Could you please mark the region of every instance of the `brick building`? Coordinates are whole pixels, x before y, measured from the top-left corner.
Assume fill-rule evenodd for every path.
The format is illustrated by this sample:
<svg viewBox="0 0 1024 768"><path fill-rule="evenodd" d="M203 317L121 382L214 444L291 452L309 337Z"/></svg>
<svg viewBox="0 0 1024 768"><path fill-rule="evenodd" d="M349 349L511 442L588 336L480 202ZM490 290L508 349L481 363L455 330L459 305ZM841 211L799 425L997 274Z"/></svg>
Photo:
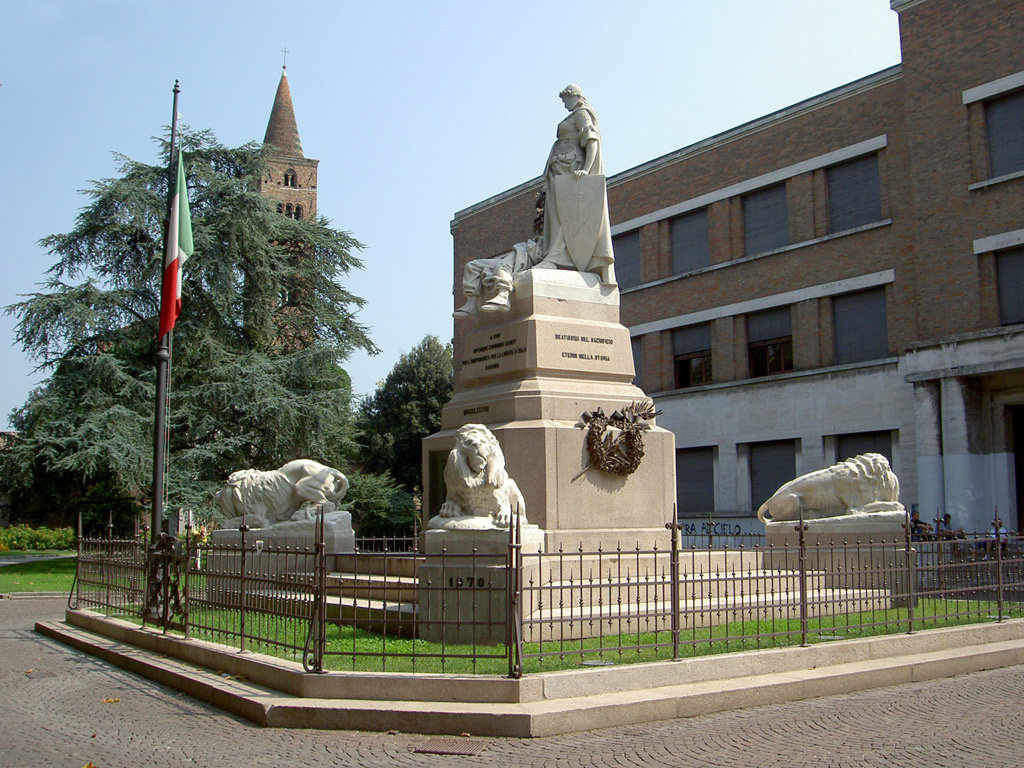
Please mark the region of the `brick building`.
<svg viewBox="0 0 1024 768"><path fill-rule="evenodd" d="M264 142L267 171L260 184L260 189L265 197L278 201L278 212L293 218L300 219L315 216L317 211L317 178L318 160L304 157L303 153L286 73L283 68L266 130Z"/></svg>
<svg viewBox="0 0 1024 768"><path fill-rule="evenodd" d="M954 526L984 530L997 507L1009 528L1024 529L1024 51L1024 3L1016 0L891 0L899 16L902 63L609 177L608 189L623 321L630 328L639 382L664 413L658 422L676 433L679 515L685 519L714 519L721 530L760 530L752 511L783 481L867 449L887 454L901 480L903 501L927 519L950 511ZM451 221L456 275L467 260L498 254L531 233L539 177L458 212ZM464 320L454 328L457 355Z"/></svg>

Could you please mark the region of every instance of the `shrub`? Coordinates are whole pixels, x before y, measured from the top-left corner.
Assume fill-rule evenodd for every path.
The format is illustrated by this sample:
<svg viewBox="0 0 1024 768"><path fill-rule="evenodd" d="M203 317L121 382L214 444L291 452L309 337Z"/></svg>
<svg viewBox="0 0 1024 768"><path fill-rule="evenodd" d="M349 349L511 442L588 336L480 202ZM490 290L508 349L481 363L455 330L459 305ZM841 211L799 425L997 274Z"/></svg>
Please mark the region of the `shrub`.
<svg viewBox="0 0 1024 768"><path fill-rule="evenodd" d="M15 525L7 528L0 528L0 551L11 550L27 550L70 549L74 547L75 535L72 527L56 528L50 528L46 527L32 528L26 525Z"/></svg>

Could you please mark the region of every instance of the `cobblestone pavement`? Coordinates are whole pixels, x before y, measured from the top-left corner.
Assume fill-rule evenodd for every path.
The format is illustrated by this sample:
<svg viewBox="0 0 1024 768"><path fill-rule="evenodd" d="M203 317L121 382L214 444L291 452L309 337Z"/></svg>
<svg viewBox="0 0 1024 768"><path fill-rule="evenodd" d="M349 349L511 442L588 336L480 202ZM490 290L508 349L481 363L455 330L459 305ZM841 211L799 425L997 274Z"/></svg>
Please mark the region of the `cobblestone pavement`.
<svg viewBox="0 0 1024 768"><path fill-rule="evenodd" d="M206 766L280 767L357 766L446 766L515 768L519 766L738 766L751 767L924 766L997 768L1024 765L1024 666L782 705L532 740L502 738L484 739L487 748L476 757L432 756L409 751L428 737L405 734L264 729L34 634L32 624L38 618L61 618L62 600L0 600L0 766L16 768L40 766L80 768L90 761L99 768Z"/></svg>

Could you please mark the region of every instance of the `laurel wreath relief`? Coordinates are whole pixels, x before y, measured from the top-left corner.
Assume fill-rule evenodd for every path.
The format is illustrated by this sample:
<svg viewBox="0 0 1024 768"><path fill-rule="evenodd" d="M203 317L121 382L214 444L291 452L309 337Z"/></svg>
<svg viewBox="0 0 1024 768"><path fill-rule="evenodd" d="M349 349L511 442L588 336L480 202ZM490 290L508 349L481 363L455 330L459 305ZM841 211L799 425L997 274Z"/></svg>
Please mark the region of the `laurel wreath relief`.
<svg viewBox="0 0 1024 768"><path fill-rule="evenodd" d="M636 401L607 416L601 408L584 412L576 426L587 430L586 441L590 462L573 480L583 475L588 469L593 468L612 474L627 476L638 468L645 454L642 433L651 429L650 421L660 414L651 401Z"/></svg>

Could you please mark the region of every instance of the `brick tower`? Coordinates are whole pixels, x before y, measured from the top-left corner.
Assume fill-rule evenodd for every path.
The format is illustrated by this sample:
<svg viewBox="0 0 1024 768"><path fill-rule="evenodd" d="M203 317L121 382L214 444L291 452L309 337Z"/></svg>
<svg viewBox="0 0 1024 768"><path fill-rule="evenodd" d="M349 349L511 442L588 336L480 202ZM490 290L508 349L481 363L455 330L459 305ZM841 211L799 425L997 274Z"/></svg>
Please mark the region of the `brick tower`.
<svg viewBox="0 0 1024 768"><path fill-rule="evenodd" d="M318 160L304 157L294 112L286 71L283 67L265 134L264 146L267 168L260 184L260 190L264 196L277 201L278 212L293 218L300 219L316 216L317 208L317 174Z"/></svg>

